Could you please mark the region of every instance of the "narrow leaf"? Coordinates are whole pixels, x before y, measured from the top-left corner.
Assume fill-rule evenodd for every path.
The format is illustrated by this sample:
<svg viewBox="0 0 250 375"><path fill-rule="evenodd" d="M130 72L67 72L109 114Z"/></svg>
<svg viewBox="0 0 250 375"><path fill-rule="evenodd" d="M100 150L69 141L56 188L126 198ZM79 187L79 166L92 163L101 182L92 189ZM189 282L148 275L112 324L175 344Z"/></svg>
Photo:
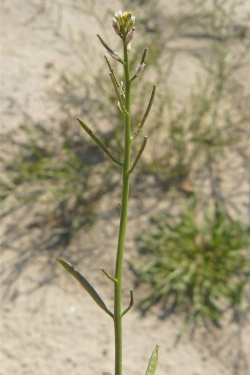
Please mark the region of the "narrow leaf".
<svg viewBox="0 0 250 375"><path fill-rule="evenodd" d="M57 261L78 281L100 307L109 315L113 318L113 313L108 309L106 305L102 299L91 284L87 281L83 275L74 268L71 264L64 260L60 258L57 258Z"/></svg>
<svg viewBox="0 0 250 375"><path fill-rule="evenodd" d="M158 358L158 354L159 346L157 345L154 350L150 359L148 367L145 375L153 375L155 374L156 366L157 368Z"/></svg>

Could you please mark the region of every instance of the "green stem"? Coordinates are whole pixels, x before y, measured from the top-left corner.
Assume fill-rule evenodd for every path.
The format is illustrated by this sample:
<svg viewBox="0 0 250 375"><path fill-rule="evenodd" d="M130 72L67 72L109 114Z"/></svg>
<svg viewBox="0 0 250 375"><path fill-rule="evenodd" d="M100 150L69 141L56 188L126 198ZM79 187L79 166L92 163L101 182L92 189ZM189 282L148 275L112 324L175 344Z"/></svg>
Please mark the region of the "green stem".
<svg viewBox="0 0 250 375"><path fill-rule="evenodd" d="M121 304L122 284L122 275L123 257L127 223L128 203L129 196L130 164L131 134L130 104L130 82L128 60L128 55L126 41L124 36L123 41L124 55L125 95L125 106L126 112L124 115L124 159L122 173L122 196L120 220L119 235L118 240L115 275L116 282L114 284L114 319L115 341L115 375L122 375L122 308Z"/></svg>

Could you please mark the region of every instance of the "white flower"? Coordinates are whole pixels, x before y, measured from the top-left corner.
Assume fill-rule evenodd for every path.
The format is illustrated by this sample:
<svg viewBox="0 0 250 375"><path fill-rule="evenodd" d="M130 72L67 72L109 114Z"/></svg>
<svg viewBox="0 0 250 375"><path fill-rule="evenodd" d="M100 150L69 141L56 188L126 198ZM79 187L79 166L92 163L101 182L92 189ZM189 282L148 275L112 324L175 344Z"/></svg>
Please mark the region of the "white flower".
<svg viewBox="0 0 250 375"><path fill-rule="evenodd" d="M135 77L138 77L144 69L146 65L145 63L141 63L137 68L135 73Z"/></svg>
<svg viewBox="0 0 250 375"><path fill-rule="evenodd" d="M121 96L125 97L125 91L123 82L122 80L118 88L119 92Z"/></svg>
<svg viewBox="0 0 250 375"><path fill-rule="evenodd" d="M112 25L117 35L118 34L119 36L120 32L120 29L117 21L114 17L112 20Z"/></svg>
<svg viewBox="0 0 250 375"><path fill-rule="evenodd" d="M121 10L119 10L119 11L115 13L115 17L118 22L120 25L123 24L123 16L122 18L123 15Z"/></svg>
<svg viewBox="0 0 250 375"><path fill-rule="evenodd" d="M117 52L110 50L107 49L107 51L111 56L113 58L118 61L121 61L121 59Z"/></svg>

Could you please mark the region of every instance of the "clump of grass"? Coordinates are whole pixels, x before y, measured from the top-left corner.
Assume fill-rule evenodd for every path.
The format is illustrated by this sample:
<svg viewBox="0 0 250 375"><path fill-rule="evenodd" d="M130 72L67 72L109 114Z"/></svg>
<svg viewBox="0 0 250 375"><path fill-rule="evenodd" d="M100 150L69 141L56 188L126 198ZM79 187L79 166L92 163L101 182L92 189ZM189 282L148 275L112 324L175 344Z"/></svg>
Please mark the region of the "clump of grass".
<svg viewBox="0 0 250 375"><path fill-rule="evenodd" d="M238 309L242 304L245 286L250 277L250 256L246 249L250 241L249 230L239 222L231 220L222 208L217 206L212 210L207 208L204 216L197 220L197 210L188 207L181 215L174 217L164 214L158 214L151 219L152 228L145 233L138 235L137 240L141 253L145 255L146 259L143 266L138 269L139 284L147 283L150 289L146 296L141 300L140 307L143 311L147 311L154 304L161 302L164 312L172 310L185 313L187 322L191 322L198 325L210 322L218 324L225 311L229 308Z"/></svg>
<svg viewBox="0 0 250 375"><path fill-rule="evenodd" d="M4 162L4 170L2 176L1 203L2 213L5 214L23 205L31 207L39 205L39 216L32 222L32 227L41 227L46 228L55 241L61 243L60 238L67 245L80 228L89 229L96 219L96 207L101 198L106 192L108 188L112 189L112 184L109 173L110 167L105 168L103 157L97 148L81 138L77 133L68 132L66 125L52 132L42 126L28 125L18 131L18 137L6 146L14 149L11 154L2 151L2 158ZM99 185L100 174L105 182Z"/></svg>

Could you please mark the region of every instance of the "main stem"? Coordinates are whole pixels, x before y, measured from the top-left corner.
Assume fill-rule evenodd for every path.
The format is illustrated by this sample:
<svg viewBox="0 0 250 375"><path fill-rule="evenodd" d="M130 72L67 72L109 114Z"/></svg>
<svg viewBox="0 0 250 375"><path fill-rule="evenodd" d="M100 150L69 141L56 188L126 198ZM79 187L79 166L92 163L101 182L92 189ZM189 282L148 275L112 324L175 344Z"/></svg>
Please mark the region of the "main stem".
<svg viewBox="0 0 250 375"><path fill-rule="evenodd" d="M114 293L114 319L115 341L115 375L122 375L122 303L121 299L122 291L122 275L123 257L127 223L128 203L129 196L130 164L131 133L130 104L130 83L128 59L127 45L124 36L123 41L124 55L125 95L125 107L127 114L124 115L124 156L122 174L122 197L120 219L119 235L118 240L116 263L115 278L116 279Z"/></svg>

